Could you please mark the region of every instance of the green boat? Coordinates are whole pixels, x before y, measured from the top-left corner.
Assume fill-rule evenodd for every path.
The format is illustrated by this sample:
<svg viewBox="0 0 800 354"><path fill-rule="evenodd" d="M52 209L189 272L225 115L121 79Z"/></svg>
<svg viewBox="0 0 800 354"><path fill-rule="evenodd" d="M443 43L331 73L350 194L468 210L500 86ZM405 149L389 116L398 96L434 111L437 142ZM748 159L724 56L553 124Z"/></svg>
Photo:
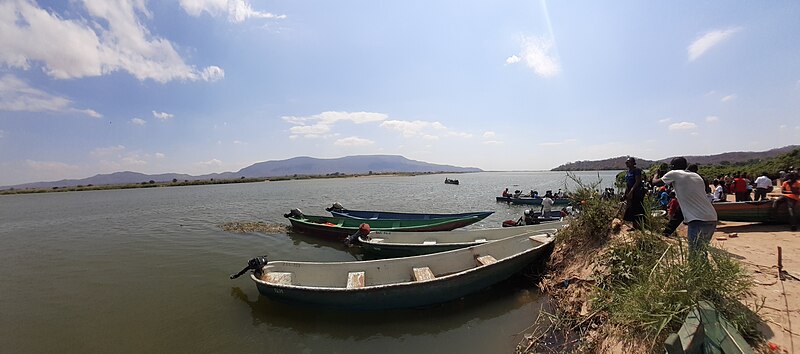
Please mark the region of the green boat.
<svg viewBox="0 0 800 354"><path fill-rule="evenodd" d="M404 220L396 219L363 220L338 217L303 215L298 209L294 209L289 213L284 215L290 222L294 231L321 236L337 238L345 238L357 232L361 224L368 224L371 231L418 232L449 231L472 224L484 218L479 216L467 216L424 220L420 219Z"/></svg>
<svg viewBox="0 0 800 354"><path fill-rule="evenodd" d="M712 203L717 213L718 220L723 221L756 222L779 224L785 223L789 223L789 214L785 203L779 203L777 208L773 208L773 200L765 201L729 202ZM800 212L800 207L795 207L795 213Z"/></svg>

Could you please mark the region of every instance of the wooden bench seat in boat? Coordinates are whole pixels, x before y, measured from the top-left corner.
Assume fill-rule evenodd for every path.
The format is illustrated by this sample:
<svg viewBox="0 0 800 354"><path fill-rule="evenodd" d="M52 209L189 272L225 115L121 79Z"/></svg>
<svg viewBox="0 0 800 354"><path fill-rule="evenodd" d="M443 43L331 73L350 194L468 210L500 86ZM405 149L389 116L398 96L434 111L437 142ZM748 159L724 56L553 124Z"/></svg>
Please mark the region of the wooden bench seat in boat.
<svg viewBox="0 0 800 354"><path fill-rule="evenodd" d="M480 239L475 239L475 242L479 243L483 243L487 242L487 239L485 238L478 238Z"/></svg>
<svg viewBox="0 0 800 354"><path fill-rule="evenodd" d="M480 256L476 257L477 262L481 265L489 265L497 262L497 261L493 256L489 255L483 255L485 256Z"/></svg>
<svg viewBox="0 0 800 354"><path fill-rule="evenodd" d="M347 289L363 288L365 285L365 272L361 271L362 272L348 272Z"/></svg>
<svg viewBox="0 0 800 354"><path fill-rule="evenodd" d="M292 285L292 272L270 272L265 275L265 281L269 283L281 285Z"/></svg>
<svg viewBox="0 0 800 354"><path fill-rule="evenodd" d="M435 245L437 242L434 240L425 240L427 241L423 241L423 245Z"/></svg>
<svg viewBox="0 0 800 354"><path fill-rule="evenodd" d="M429 267L418 267L420 268L415 267L413 270L414 280L417 281L422 281L431 280L435 278L435 276Z"/></svg>

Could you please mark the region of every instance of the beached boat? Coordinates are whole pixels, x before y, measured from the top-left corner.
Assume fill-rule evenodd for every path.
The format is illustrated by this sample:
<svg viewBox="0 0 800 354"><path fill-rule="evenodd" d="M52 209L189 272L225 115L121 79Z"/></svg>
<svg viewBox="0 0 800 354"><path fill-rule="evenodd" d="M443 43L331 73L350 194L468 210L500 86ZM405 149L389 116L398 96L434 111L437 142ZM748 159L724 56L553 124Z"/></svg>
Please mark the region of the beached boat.
<svg viewBox="0 0 800 354"><path fill-rule="evenodd" d="M518 197L519 198L512 197L508 197L496 196L496 202L504 202L513 204L524 205L541 205L542 201L542 198ZM556 198L558 199L553 199L554 203L554 207L564 207L569 205L573 202L569 199L565 198Z"/></svg>
<svg viewBox="0 0 800 354"><path fill-rule="evenodd" d="M770 223L789 223L789 216L786 204L780 203L777 208L773 208L773 200L767 200L765 201L729 202L712 203L717 213L718 220L723 221L757 222ZM800 212L800 207L795 207L795 213Z"/></svg>
<svg viewBox="0 0 800 354"><path fill-rule="evenodd" d="M446 178L444 183L446 184L450 184L459 185L459 181L456 179L452 179Z"/></svg>
<svg viewBox="0 0 800 354"><path fill-rule="evenodd" d="M368 235L359 237L358 242L366 254L374 258L403 257L435 253L479 245L513 236L541 234L554 234L567 224L563 221L551 223L510 228L499 228L472 230L458 230L443 232L430 232L426 233L414 232L388 232L382 231L372 232Z"/></svg>
<svg viewBox="0 0 800 354"><path fill-rule="evenodd" d="M366 220L336 217L305 215L294 208L290 213L284 215L290 222L294 231L323 236L344 238L355 233L362 223L368 224L373 231L423 232L442 231L448 231L472 224L484 218L476 216L471 216L422 220L417 219L405 220L388 219L384 220Z"/></svg>
<svg viewBox="0 0 800 354"><path fill-rule="evenodd" d="M267 261L266 256L251 260L246 268L232 278L244 273L249 269L255 269L251 276L261 294L275 300L340 309L381 310L397 308L411 308L431 305L454 300L478 291L504 280L545 256L552 248L553 236L544 234L532 236L526 233L481 245L428 255L368 261L336 262L319 263L315 262Z"/></svg>
<svg viewBox="0 0 800 354"><path fill-rule="evenodd" d="M457 218L475 216L483 219L495 212L491 211L447 214L423 213L412 213L396 212L374 211L352 210L341 208L341 204L335 203L332 207L326 208L333 216L357 219L368 220L393 219L400 220L425 220L449 218Z"/></svg>

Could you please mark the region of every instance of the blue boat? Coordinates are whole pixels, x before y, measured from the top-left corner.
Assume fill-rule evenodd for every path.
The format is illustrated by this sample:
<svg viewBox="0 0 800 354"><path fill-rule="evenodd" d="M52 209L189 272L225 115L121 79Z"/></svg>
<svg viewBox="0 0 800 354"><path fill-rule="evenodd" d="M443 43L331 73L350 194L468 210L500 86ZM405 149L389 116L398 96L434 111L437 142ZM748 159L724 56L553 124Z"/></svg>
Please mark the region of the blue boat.
<svg viewBox="0 0 800 354"><path fill-rule="evenodd" d="M374 211L352 210L345 209L338 203L334 203L332 207L326 208L333 216L353 219L366 220L431 220L438 219L461 218L476 217L481 220L494 213L493 211L459 213L447 214L425 213L412 213L396 212Z"/></svg>

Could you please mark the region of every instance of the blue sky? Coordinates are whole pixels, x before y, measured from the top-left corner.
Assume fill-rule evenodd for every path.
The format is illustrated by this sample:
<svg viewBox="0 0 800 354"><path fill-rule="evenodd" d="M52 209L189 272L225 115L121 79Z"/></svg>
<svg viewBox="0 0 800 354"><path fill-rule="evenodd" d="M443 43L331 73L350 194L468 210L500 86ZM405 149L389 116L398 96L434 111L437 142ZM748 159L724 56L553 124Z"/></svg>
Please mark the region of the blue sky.
<svg viewBox="0 0 800 354"><path fill-rule="evenodd" d="M358 1L232 0L118 1L96 0L52 1L0 0L0 185L81 177L126 170L148 173L174 172L196 174L237 170L256 162L303 156L329 158L361 154L397 154L418 160L495 170L544 170L572 161L631 155L654 159L670 156L765 150L800 142L800 1L549 2L535 1Z"/></svg>

